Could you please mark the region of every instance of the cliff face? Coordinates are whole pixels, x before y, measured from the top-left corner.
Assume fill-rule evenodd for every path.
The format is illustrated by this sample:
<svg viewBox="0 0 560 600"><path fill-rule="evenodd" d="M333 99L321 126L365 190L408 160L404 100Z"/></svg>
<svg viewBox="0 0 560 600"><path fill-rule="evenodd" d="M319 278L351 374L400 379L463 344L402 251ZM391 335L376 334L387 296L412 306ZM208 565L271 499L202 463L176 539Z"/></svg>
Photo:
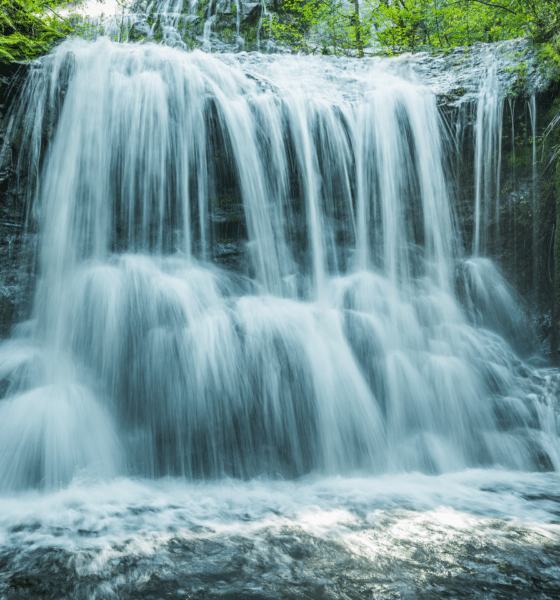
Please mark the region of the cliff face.
<svg viewBox="0 0 560 600"><path fill-rule="evenodd" d="M29 316L36 274L35 261L35 243L36 239L33 223L26 218L25 190L27 186L27 173L18 168L18 155L20 149L16 138L8 140L6 136L10 108L15 104L28 72L28 65L22 64L3 65L0 74L0 301L0 337L9 337L13 325Z"/></svg>
<svg viewBox="0 0 560 600"><path fill-rule="evenodd" d="M456 175L453 195L466 254L475 253L478 234L478 252L495 260L507 279L517 291L530 314L542 343L542 352L550 356L550 344L557 344L551 339L556 265L555 255L558 190L556 179L556 162L551 160L554 146L558 143L558 134L553 131L544 135L551 120L560 108L560 88L552 82L549 87L533 94L524 91L515 98L503 98L495 108L494 139L477 140L476 104L463 108L464 113L458 116L454 113L455 122L462 123L455 166ZM477 164L477 143L486 142L487 164ZM477 233L476 198L480 201L480 225ZM482 127L491 127L485 121Z"/></svg>

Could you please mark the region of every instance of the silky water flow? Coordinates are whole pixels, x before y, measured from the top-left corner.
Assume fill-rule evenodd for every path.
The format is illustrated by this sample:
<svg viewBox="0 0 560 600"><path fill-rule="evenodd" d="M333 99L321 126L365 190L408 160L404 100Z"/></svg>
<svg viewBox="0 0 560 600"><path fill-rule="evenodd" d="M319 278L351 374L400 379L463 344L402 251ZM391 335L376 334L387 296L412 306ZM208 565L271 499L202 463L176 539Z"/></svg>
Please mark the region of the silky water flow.
<svg viewBox="0 0 560 600"><path fill-rule="evenodd" d="M349 72L317 57L264 57L247 65L230 54L221 57L151 45L126 45L103 40L64 42L29 75L9 127L23 138L20 164L37 184L28 194L30 217L39 227L38 280L32 314L0 348L0 490L5 508L0 538L29 570L34 549L55 547L88 550L72 568L81 576L102 573L107 582L90 597L124 597L111 562L118 555L152 556L182 535L195 537L209 570L215 567L204 545L213 534L233 540L243 530L255 548L271 539L271 531L297 531L303 550L285 550L282 560L266 551L271 577L288 581L284 562L311 556L305 543L326 554L333 543L361 562L399 547L401 519L429 545L434 526L468 537L486 518L537 520L557 546L560 535L551 523L556 509L543 502L557 482L560 459L555 373L530 366L534 345L511 290L490 260L484 257L486 197L494 199L495 170L487 149L499 139L502 105L489 72L478 105L489 107L477 130L474 257L464 256L453 208L447 156L452 146L431 91L413 77L397 76L383 60ZM242 589L265 593L267 582L261 578ZM133 540L140 530L150 551Z"/></svg>

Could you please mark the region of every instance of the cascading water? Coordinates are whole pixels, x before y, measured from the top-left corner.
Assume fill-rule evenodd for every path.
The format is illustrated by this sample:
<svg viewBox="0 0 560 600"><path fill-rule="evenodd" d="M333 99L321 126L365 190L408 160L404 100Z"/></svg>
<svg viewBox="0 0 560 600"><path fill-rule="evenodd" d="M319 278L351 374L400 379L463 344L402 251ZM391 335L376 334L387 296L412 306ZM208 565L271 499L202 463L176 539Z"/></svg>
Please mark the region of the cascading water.
<svg viewBox="0 0 560 600"><path fill-rule="evenodd" d="M534 93L528 104L531 125L532 139L532 198L531 207L532 229L532 240L533 262L534 280L533 278L534 293L538 298L538 280L537 273L538 265L537 242L538 217L537 202L537 194L538 190L537 181L537 161L536 142L538 134L536 130L537 116L536 99Z"/></svg>
<svg viewBox="0 0 560 600"><path fill-rule="evenodd" d="M11 574L32 569L46 547L83 548L82 559L65 565L89 582L75 597L126 597L123 570L109 556L161 552L191 553L186 542L205 545L215 533L227 540L218 560L232 560L226 548L239 532L234 523L253 519L252 549L270 568L270 590L247 558L243 582L230 585L248 597L283 597L276 582L305 576L284 573L283 561L302 560L330 548L370 562L372 518L351 515L405 506L409 510L434 509L443 503L476 515L525 516L531 505L497 508L508 494L523 494L525 476L541 500L549 485L536 472L560 469L558 422L553 375L535 370L516 356L530 353L531 341L509 288L488 259L462 257L444 157L449 147L432 92L413 79L395 75L383 61L351 73L313 57L278 57L252 61L177 51L166 47L122 45L105 40L65 42L31 72L7 133L20 132L26 152L20 163L41 174L29 198L40 229L39 281L32 315L0 349L0 490L6 499L2 535L8 549L21 544L10 563ZM494 140L487 131L477 150L477 165L487 165L477 184L478 224L491 164L483 152ZM212 561L172 588L209 594L202 574ZM275 557L256 548L280 528L289 539ZM43 513L41 524L30 530L40 499L66 516ZM127 547L138 531L149 537L152 551ZM430 486L429 473L450 492L444 501ZM307 513L315 508L331 517L314 525ZM94 532L95 542L73 538L73 529ZM495 468L523 471L520 477L497 474ZM62 528L64 542L55 542L52 527ZM404 499L397 490L403 483L412 489ZM493 502L490 478L501 491ZM91 583L101 573L107 587ZM542 507L545 523L554 508ZM484 249L479 232L474 250ZM51 130L48 147L41 140ZM388 540L399 535L389 527ZM21 529L8 528L15 518Z"/></svg>
<svg viewBox="0 0 560 600"><path fill-rule="evenodd" d="M496 238L499 238L500 196L501 145L504 100L499 93L499 87L495 64L489 68L478 98L475 145L475 226L472 251L475 256L486 253L492 240L488 240L488 224L493 217L495 221Z"/></svg>
<svg viewBox="0 0 560 600"><path fill-rule="evenodd" d="M120 42L157 41L169 46L184 49L200 48L206 52L221 51L241 51L246 47L259 51L263 49L273 50L275 45L271 38L273 18L265 0L254 1L240 0L85 0L79 4L57 9L64 17L71 16L82 31L82 36L91 38L104 37Z"/></svg>

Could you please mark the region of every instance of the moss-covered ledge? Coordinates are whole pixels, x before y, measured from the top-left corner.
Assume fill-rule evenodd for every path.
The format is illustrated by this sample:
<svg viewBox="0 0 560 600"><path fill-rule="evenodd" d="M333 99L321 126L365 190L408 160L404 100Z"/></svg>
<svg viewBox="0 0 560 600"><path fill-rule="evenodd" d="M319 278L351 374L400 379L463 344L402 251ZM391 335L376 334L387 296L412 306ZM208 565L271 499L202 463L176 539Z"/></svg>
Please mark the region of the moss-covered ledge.
<svg viewBox="0 0 560 600"><path fill-rule="evenodd" d="M49 51L53 45L68 34L71 29L69 20L62 17L53 9L60 3L56 0L50 2L39 0L0 0L0 65L31 60Z"/></svg>

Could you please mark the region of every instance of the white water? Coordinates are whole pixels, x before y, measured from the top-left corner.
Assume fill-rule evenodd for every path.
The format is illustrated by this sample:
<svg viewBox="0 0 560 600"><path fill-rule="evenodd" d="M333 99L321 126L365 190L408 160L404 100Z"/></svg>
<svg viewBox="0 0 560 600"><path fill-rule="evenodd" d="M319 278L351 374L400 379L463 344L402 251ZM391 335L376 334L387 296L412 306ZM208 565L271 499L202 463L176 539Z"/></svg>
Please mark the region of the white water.
<svg viewBox="0 0 560 600"><path fill-rule="evenodd" d="M265 0L259 2L236 0L214 0L208 3L201 0L85 0L77 4L71 4L56 11L63 17L71 17L79 21L78 31L81 36L93 39L104 37L119 42L127 42L139 39L146 41L159 41L166 45L183 49L198 47L206 52L221 51L243 51L246 43L241 33L242 20L246 19L256 9L259 13L258 21L254 24L254 45L257 50L274 50L276 46L271 42L272 15L269 11ZM215 29L218 20L226 21L235 19L235 35L232 40L228 30L224 39ZM269 28L264 44L262 28L265 19Z"/></svg>
<svg viewBox="0 0 560 600"><path fill-rule="evenodd" d="M253 480L248 482L226 479L219 482L187 482L174 479L162 479L154 483L129 479L84 486L81 480L57 493L27 493L3 502L5 510L0 520L0 539L18 537L18 544L76 550L91 547L103 548L123 538L161 531L165 537L181 530L192 534L253 534L255 530L287 524L303 526L310 530L336 533L337 527L357 523L363 511L371 523L380 513L401 510L443 513L446 506L451 515L455 511L457 524L467 516L479 520L510 520L513 525L525 523L537 531L541 527L558 537L560 530L557 522L558 504L552 500L559 482L557 474L532 474L486 469L430 477L417 473L367 477L309 477L294 481ZM19 530L12 529L14 522L25 525ZM206 532L196 532L197 527L206 528ZM37 520L42 523L42 530L36 528ZM73 536L80 529L82 536Z"/></svg>
<svg viewBox="0 0 560 600"><path fill-rule="evenodd" d="M40 171L39 185L29 193L41 234L40 273L32 315L0 349L0 372L4 393L0 406L0 489L3 495L0 535L6 548L30 546L10 564L32 564L34 550L55 547L93 552L75 572L108 574L117 556L165 556L178 531L197 544L219 539L236 548L240 531L257 547L281 528L324 544L340 543L350 555L372 561L383 544L372 523L387 518L395 524L382 528L396 549L410 526L435 549L434 523L492 541L492 523L518 519L528 540L543 534L557 546L556 503L557 477L560 461L556 372L538 370L527 363L534 345L513 293L489 259L463 257L444 159L452 147L444 132L433 93L414 78L393 72L392 63L374 62L351 69L308 56L253 59L180 52L166 47L122 45L105 40L64 42L29 78L7 133L20 131L25 143L20 166ZM483 224L494 198L496 160L485 154L496 140L483 129L477 151L475 255L485 250ZM500 102L486 85L480 103L492 102L492 115L501 114ZM50 125L53 135L46 150L40 139ZM273 555L274 573L289 558Z"/></svg>
<svg viewBox="0 0 560 600"><path fill-rule="evenodd" d="M475 146L475 226L472 251L475 256L487 253L489 249L499 243L500 192L501 146L504 99L501 95L495 65L489 67L485 80L481 88L478 101L477 112ZM492 232L489 224L494 218L495 224ZM489 239L490 233L494 233L494 239Z"/></svg>
<svg viewBox="0 0 560 600"><path fill-rule="evenodd" d="M542 407L551 404L542 381L517 359L509 344L524 352L529 341L507 285L488 260L461 261L443 164L444 139L433 95L425 88L379 68L358 81L362 99L346 100L342 94L327 100L286 84L286 74L295 66L318 69L319 61L287 58L264 63L263 79L247 78L240 69L198 52L187 54L156 46L122 46L103 40L95 43L68 42L46 60L45 69L31 75L20 112L37 114L27 132L33 166L41 161L36 140L44 119L57 115L35 205L41 225L40 277L29 334L3 346L0 368L8 387L3 405L1 482L4 490L67 484L76 473L206 476L302 475L310 471L325 472L418 470L438 473L488 464L520 469L557 468L560 462L555 409L544 419ZM241 241L235 277L209 263L217 249L216 226L238 201L243 209L248 239ZM59 85L66 86L62 107L58 93ZM67 426L55 418L67 410ZM28 414L22 439L22 415Z"/></svg>
<svg viewBox="0 0 560 600"><path fill-rule="evenodd" d="M436 598L448 590L463 598L484 598L495 590L510 598L538 597L540 591L552 598L558 584L558 547L560 539L556 474L511 473L486 469L431 477L417 473L368 478L306 478L296 481L253 481L187 482L167 479L154 482L122 480L85 486L79 481L59 493L28 493L2 503L0 535L2 561L10 568L0 580L0 590L8 595L21 586L29 598L46 589L70 598L131 598L155 595L222 597L227 594L245 597L290 598L295 592L308 596L344 598L350 593L390 599L397 594L415 598Z"/></svg>
<svg viewBox="0 0 560 600"><path fill-rule="evenodd" d="M537 272L538 266L537 240L538 222L537 200L538 194L538 188L537 143L537 138L538 134L536 129L537 117L536 96L533 94L528 104L531 125L532 139L532 197L531 208L532 230L532 240L533 262L534 277L533 282L535 296L538 298L539 293Z"/></svg>

